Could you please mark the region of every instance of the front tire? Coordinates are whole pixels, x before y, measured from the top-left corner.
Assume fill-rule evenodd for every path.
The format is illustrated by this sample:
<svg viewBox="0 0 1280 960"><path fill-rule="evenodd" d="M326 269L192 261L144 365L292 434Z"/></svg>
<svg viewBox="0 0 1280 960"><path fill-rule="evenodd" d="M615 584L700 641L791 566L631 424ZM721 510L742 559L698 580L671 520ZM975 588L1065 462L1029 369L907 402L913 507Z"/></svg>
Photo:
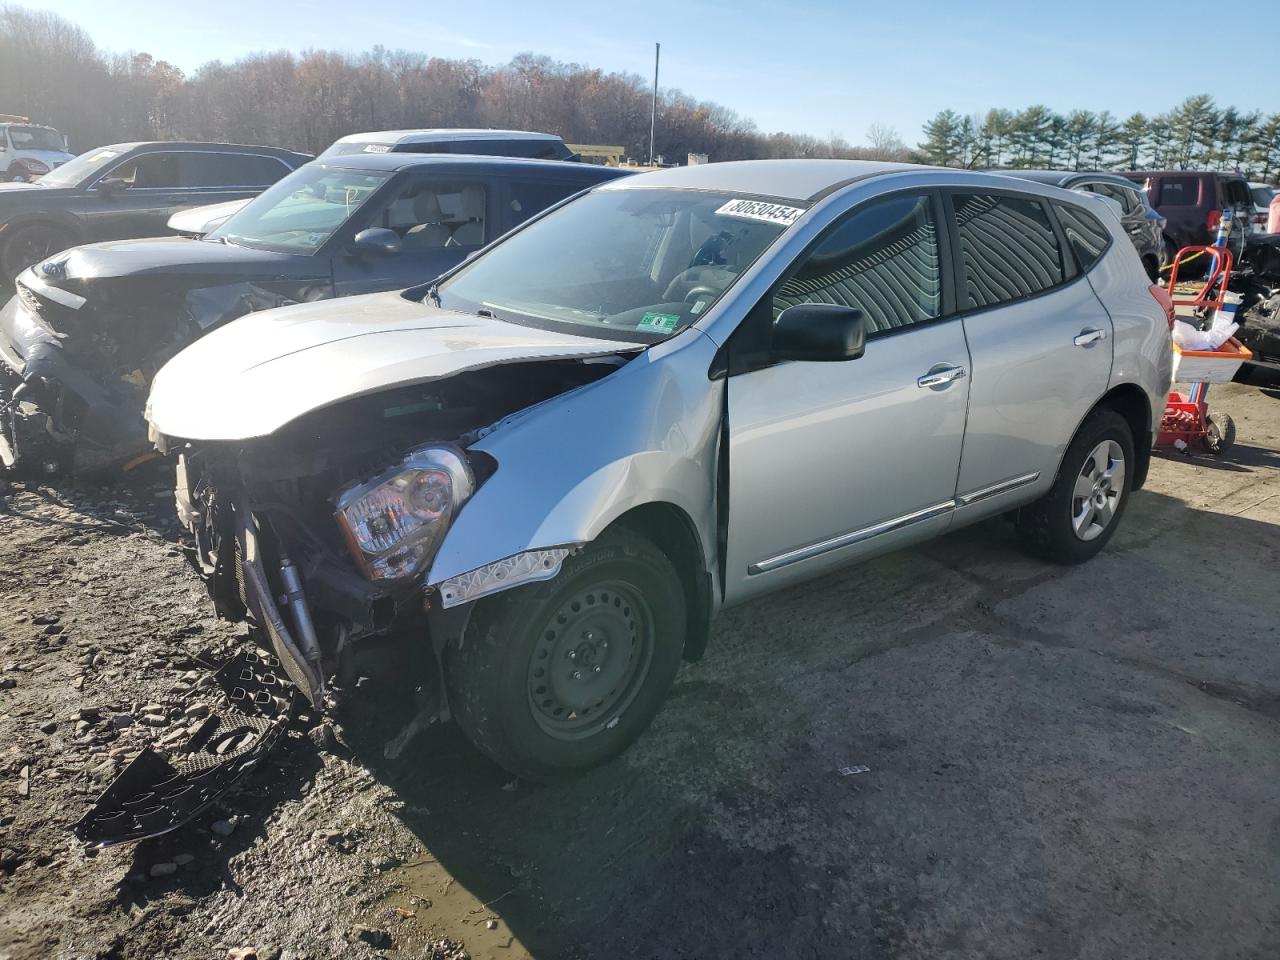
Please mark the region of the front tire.
<svg viewBox="0 0 1280 960"><path fill-rule="evenodd" d="M61 230L42 224L32 224L14 229L0 248L0 270L6 278L12 280L27 267L39 262L69 246L72 242Z"/></svg>
<svg viewBox="0 0 1280 960"><path fill-rule="evenodd" d="M1042 498L1019 511L1018 528L1025 548L1037 557L1061 564L1078 564L1093 557L1106 545L1118 526L1128 501L1135 458L1132 433L1127 421L1116 412L1103 408L1091 413L1081 425L1065 453L1054 485Z"/></svg>
<svg viewBox="0 0 1280 960"><path fill-rule="evenodd" d="M673 564L652 542L634 532L620 528L566 560L560 574L548 582L519 587L478 603L460 647L445 652L445 675L452 714L469 740L506 770L532 781L551 781L576 775L621 753L647 727L665 699L682 657L686 632L685 596Z"/></svg>

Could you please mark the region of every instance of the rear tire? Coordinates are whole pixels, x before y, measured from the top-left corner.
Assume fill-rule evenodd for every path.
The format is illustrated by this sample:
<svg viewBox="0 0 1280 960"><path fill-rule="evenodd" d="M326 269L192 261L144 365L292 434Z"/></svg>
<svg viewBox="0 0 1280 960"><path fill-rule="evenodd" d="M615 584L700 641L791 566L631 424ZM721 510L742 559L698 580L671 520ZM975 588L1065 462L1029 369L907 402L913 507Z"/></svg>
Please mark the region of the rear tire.
<svg viewBox="0 0 1280 960"><path fill-rule="evenodd" d="M447 650L443 665L452 715L471 742L509 772L533 781L552 781L576 775L621 753L647 727L665 699L682 657L686 631L685 596L673 564L648 539L621 528L566 559L559 575L547 582L522 586L478 602L460 647Z"/></svg>
<svg viewBox="0 0 1280 960"><path fill-rule="evenodd" d="M1127 421L1112 409L1099 408L1088 415L1066 450L1054 485L1041 499L1019 511L1018 528L1025 548L1032 554L1055 563L1071 565L1090 559L1106 545L1119 524L1129 498L1132 472L1136 463L1132 433Z"/></svg>

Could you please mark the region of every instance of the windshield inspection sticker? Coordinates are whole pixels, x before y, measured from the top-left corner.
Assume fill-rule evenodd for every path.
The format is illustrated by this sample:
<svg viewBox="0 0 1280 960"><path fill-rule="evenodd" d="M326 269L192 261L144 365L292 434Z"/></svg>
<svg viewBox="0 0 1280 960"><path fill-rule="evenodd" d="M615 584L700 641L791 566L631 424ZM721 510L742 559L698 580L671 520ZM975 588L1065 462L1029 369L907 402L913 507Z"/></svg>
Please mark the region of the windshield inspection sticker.
<svg viewBox="0 0 1280 960"><path fill-rule="evenodd" d="M727 202L715 211L717 215L756 220L787 226L791 225L804 213L804 209L768 202L740 199Z"/></svg>
<svg viewBox="0 0 1280 960"><path fill-rule="evenodd" d="M657 312L646 312L637 326L638 331L658 333L670 333L674 331L679 321L679 315Z"/></svg>
<svg viewBox="0 0 1280 960"><path fill-rule="evenodd" d="M390 146L386 144L371 143L366 145L363 149L363 152L382 154L390 151Z"/></svg>

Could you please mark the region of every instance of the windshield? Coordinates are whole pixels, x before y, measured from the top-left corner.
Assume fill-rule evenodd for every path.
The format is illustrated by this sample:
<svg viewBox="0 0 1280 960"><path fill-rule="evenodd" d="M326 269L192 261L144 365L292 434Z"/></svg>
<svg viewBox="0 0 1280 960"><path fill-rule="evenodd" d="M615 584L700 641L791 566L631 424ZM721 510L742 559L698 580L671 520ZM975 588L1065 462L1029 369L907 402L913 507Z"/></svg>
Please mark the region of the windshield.
<svg viewBox="0 0 1280 960"><path fill-rule="evenodd" d="M348 141L338 140L319 155L318 159L322 160L342 156L364 153L382 154L393 151L394 143L378 143L359 141ZM434 152L432 151L417 151L421 152ZM446 152L442 150L437 152Z"/></svg>
<svg viewBox="0 0 1280 960"><path fill-rule="evenodd" d="M654 343L687 327L716 302L782 231L804 211L800 207L726 194L670 189L612 189L592 192L536 221L472 262L436 289L442 307L466 312L483 313L534 326L571 326L580 334Z"/></svg>
<svg viewBox="0 0 1280 960"><path fill-rule="evenodd" d="M84 153L39 178L39 183L46 186L61 187L75 186L102 173L120 155L120 151L104 148Z"/></svg>
<svg viewBox="0 0 1280 960"><path fill-rule="evenodd" d="M10 137L15 150L39 150L63 152L65 148L61 134L52 128L42 127L10 125L9 130Z"/></svg>
<svg viewBox="0 0 1280 960"><path fill-rule="evenodd" d="M208 234L207 239L225 241L248 247L279 252L309 254L319 249L369 198L391 176L390 172L372 172L327 168L318 164L309 164L288 175L234 214L223 224Z"/></svg>
<svg viewBox="0 0 1280 960"><path fill-rule="evenodd" d="M1251 190L1255 206L1264 207L1268 207L1275 193L1274 189L1264 186L1259 187L1252 187Z"/></svg>

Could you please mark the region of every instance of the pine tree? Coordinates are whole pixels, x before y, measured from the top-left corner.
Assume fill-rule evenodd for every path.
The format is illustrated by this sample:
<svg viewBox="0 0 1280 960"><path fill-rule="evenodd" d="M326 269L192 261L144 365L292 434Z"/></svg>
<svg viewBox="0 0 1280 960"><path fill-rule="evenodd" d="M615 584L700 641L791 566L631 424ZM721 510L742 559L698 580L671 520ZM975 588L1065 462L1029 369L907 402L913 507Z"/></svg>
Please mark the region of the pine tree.
<svg viewBox="0 0 1280 960"><path fill-rule="evenodd" d="M1119 146L1123 148L1124 155L1121 161L1128 169L1141 169L1146 159L1151 126L1144 114L1138 112L1129 116L1120 127L1117 136Z"/></svg>
<svg viewBox="0 0 1280 960"><path fill-rule="evenodd" d="M960 117L953 111L948 109L940 112L924 126L925 141L919 145L921 152L928 163L947 166L956 164L959 158Z"/></svg>

